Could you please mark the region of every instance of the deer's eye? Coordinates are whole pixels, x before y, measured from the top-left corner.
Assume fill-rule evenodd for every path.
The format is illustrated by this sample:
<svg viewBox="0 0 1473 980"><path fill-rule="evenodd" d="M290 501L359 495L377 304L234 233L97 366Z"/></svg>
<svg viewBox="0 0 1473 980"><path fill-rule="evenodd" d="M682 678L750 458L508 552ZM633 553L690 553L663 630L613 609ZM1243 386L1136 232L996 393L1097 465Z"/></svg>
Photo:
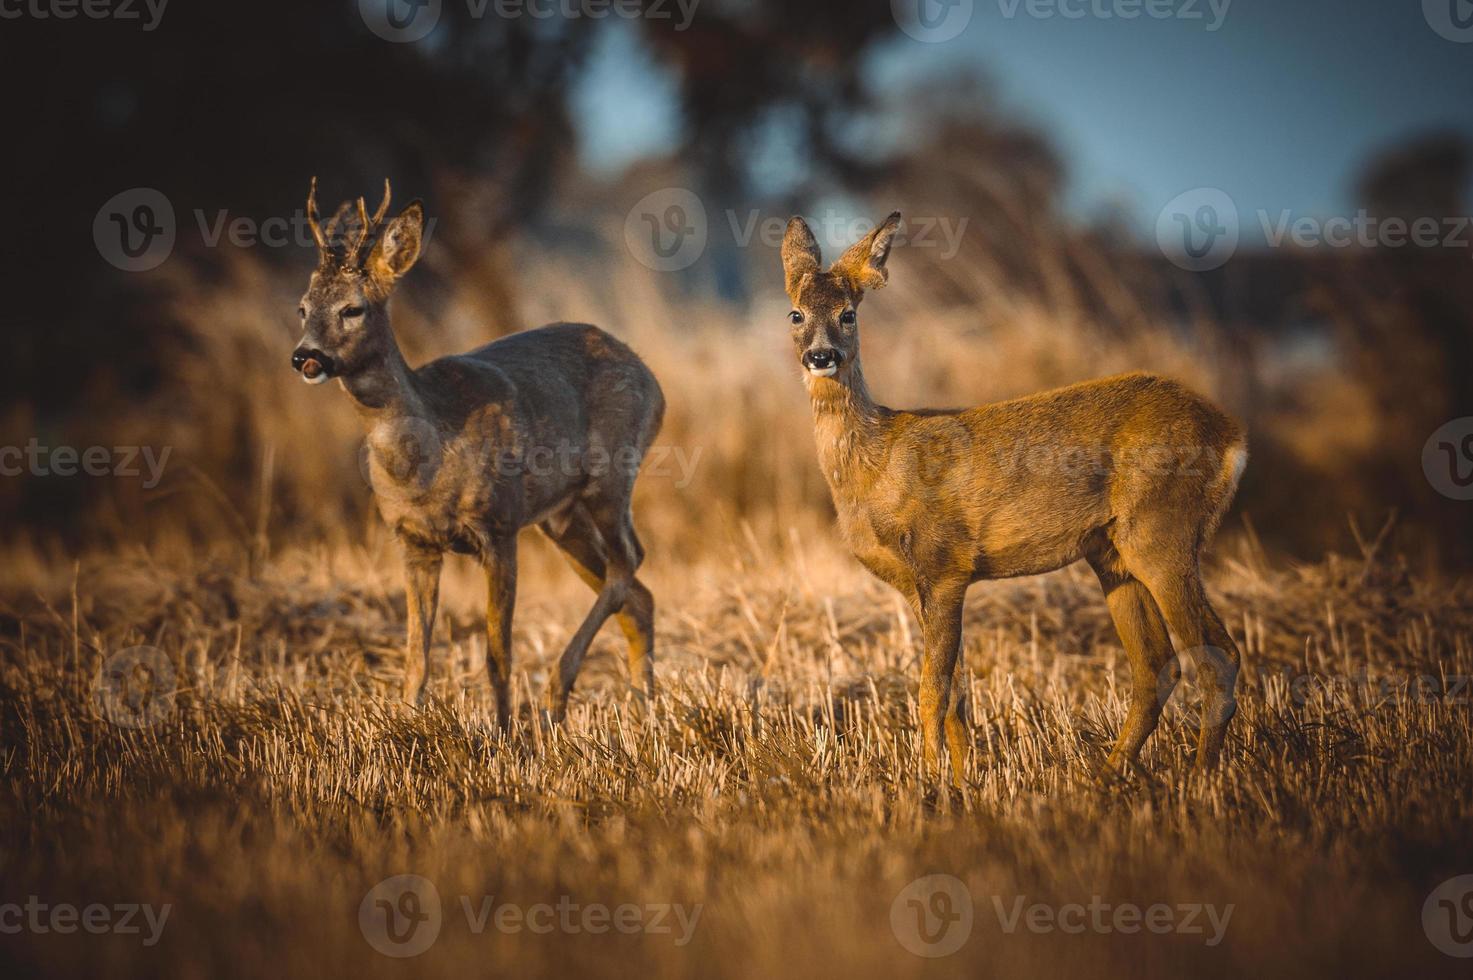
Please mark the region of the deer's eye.
<svg viewBox="0 0 1473 980"><path fill-rule="evenodd" d="M840 323L845 326L853 326L856 322L857 318L855 310L844 310L840 316Z"/></svg>
<svg viewBox="0 0 1473 980"><path fill-rule="evenodd" d="M306 309L304 305L300 305L297 309L297 313L300 319L305 319L307 315Z"/></svg>
<svg viewBox="0 0 1473 980"><path fill-rule="evenodd" d="M340 315L345 319L361 317L365 311L362 306L349 306L344 308L340 311Z"/></svg>
<svg viewBox="0 0 1473 980"><path fill-rule="evenodd" d="M802 312L796 309L791 311L789 315L790 321L795 324L799 324L803 322L804 316Z"/></svg>

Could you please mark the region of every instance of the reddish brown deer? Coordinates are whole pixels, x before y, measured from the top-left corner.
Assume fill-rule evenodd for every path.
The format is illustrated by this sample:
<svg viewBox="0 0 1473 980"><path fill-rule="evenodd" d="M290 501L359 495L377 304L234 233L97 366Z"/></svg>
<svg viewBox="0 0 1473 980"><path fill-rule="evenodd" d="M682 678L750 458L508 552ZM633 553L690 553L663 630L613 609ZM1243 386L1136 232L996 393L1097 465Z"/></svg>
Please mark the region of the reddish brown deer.
<svg viewBox="0 0 1473 980"><path fill-rule="evenodd" d="M818 454L844 537L860 563L907 598L920 623L924 645L919 703L927 767L938 769L944 727L954 783L961 786L968 741L964 685L960 682L963 601L969 585L980 580L1044 573L1084 559L1096 572L1133 673L1128 714L1107 764L1119 770L1133 765L1181 674L1166 626L1195 658L1204 695L1196 767L1206 769L1217 761L1234 708L1239 651L1203 591L1199 557L1233 497L1248 454L1240 426L1209 402L1174 381L1144 374L1123 375L966 410L898 412L872 399L861 367L857 310L865 292L886 285L888 256L901 219L895 212L824 272L818 243L801 217L790 220L781 249L793 338L811 398Z"/></svg>
<svg viewBox="0 0 1473 980"><path fill-rule="evenodd" d="M592 325L561 323L515 334L475 350L410 368L401 353L389 323L389 294L420 256L425 213L417 200L384 225L391 194L386 180L382 204L370 218L361 197L352 208L346 202L323 229L317 209L314 177L306 216L320 256L298 310L305 331L291 362L312 385L337 378L365 423L368 470L380 513L402 544L405 558L408 628L404 699L424 702L443 554L448 550L477 556L488 575L487 665L500 727L509 728L512 618L517 578L517 539L520 529L535 524L563 551L579 575L597 592L596 602L565 649L548 688L548 709L559 720L591 641L608 616L616 616L628 640L630 680L638 692L653 697L654 598L635 575L645 555L632 523L631 498L640 462L661 426L665 402L655 376L626 345Z"/></svg>

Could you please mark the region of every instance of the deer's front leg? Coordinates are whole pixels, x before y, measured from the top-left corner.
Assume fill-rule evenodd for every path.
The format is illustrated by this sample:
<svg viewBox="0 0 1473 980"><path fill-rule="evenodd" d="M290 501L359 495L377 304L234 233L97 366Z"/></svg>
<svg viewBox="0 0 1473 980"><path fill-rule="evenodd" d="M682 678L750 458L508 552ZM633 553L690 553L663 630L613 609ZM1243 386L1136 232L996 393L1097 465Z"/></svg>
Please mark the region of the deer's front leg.
<svg viewBox="0 0 1473 980"><path fill-rule="evenodd" d="M403 694L405 702L417 705L424 704L429 666L429 659L433 628L438 602L438 592L443 558L441 553L417 549L407 549L405 559L407 612L408 616L406 661Z"/></svg>
<svg viewBox="0 0 1473 980"><path fill-rule="evenodd" d="M485 560L488 590L487 603L487 670L495 702L499 727L504 732L509 730L512 719L509 680L510 676L512 621L515 602L517 578L517 559L516 536L512 535L492 541Z"/></svg>
<svg viewBox="0 0 1473 980"><path fill-rule="evenodd" d="M954 696L962 630L962 615L966 586L962 583L928 590L921 595L920 606L924 648L920 689L920 714L925 760L928 773L943 777L945 764L942 760L943 731L961 724L960 718L953 724L947 718L957 707ZM950 732L956 737L948 738L952 784L961 788L967 747L959 732Z"/></svg>

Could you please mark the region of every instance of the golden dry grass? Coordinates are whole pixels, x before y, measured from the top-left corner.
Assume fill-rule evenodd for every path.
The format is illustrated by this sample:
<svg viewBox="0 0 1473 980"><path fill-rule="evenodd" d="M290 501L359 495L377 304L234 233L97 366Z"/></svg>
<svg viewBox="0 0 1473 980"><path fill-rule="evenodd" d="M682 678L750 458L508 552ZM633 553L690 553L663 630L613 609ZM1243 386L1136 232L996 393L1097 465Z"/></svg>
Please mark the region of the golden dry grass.
<svg viewBox="0 0 1473 980"><path fill-rule="evenodd" d="M468 560L448 564L431 706L411 712L393 700L402 664L404 601L396 549L379 524L357 464L358 422L340 391L305 388L287 368L300 276L284 276L249 254L223 256L208 277L169 263L160 315L185 326L149 399L98 396L64 433L72 444L172 446L171 468L157 493L122 480L93 483L66 546L47 527L11 527L0 547L0 928L8 901L172 903L161 942L145 947L138 936L0 932L0 958L34 972L184 977L479 974L1168 976L1459 973L1423 934L1422 903L1439 882L1473 871L1472 753L1473 608L1467 584L1423 577L1427 549L1297 565L1263 550L1246 516L1271 507L1321 536L1345 538L1342 505L1377 502L1366 459L1414 460L1420 440L1390 425L1377 392L1342 374L1340 355L1294 360L1245 338L1151 316L1098 256L1069 256L1045 230L1008 253L1049 282L1044 296L1013 293L997 257L967 253L949 264L897 254L893 286L865 303L865 367L880 400L905 407L973 404L1122 370L1155 369L1184 379L1248 420L1256 454L1208 579L1246 660L1227 767L1209 779L1188 777L1195 700L1173 701L1137 775L1107 784L1094 775L1123 716L1126 663L1088 570L974 587L965 634L975 742L965 795L941 809L920 780L914 697L918 632L893 594L866 576L836 541L776 286L745 315L689 295L627 258L608 262L599 278L543 255L517 255L520 317L596 321L631 342L659 375L671 407L659 442L695 466L644 475L635 507L657 603L659 702L651 714L625 700L622 640L610 629L596 643L565 728L542 732L528 706L591 599L550 549L527 538L514 640L520 724L506 740L490 724L479 621L483 586ZM667 934L475 933L458 904L488 896L526 909L540 902L701 904L689 944ZM1047 905L1206 903L1234 910L1224 935L1004 931L993 908L1021 897ZM410 288L395 302L395 327L412 363L486 342L487 281ZM440 938L418 959L382 957L360 929L359 905L377 881L406 872L434 881L445 904ZM965 881L976 915L967 943L946 959L915 956L892 928L891 906L910 881L940 871ZM177 690L153 726L116 725L97 684L120 652L144 646L166 659ZM1064 265L1087 260L1109 302L1104 322L1069 292Z"/></svg>
<svg viewBox="0 0 1473 980"><path fill-rule="evenodd" d="M401 661L402 589L368 551L288 551L249 579L230 561L142 551L88 559L40 596L7 582L3 636L3 873L7 895L55 901L173 903L160 943L144 948L138 936L4 935L0 943L15 964L55 973L196 976L552 974L775 975L1217 976L1263 974L1455 975L1462 964L1437 952L1423 935L1422 901L1438 882L1473 868L1468 760L1473 754L1470 693L1453 679L1473 674L1473 613L1466 587L1418 582L1393 563L1273 567L1243 541L1210 577L1247 662L1227 767L1209 779L1188 777L1194 696L1173 700L1140 774L1115 784L1093 778L1124 711L1125 664L1094 583L1079 570L974 589L966 643L976 727L967 793L947 813L920 781L914 693L916 632L895 603L815 529L776 552L741 543L713 544L707 565L657 569L661 698L652 715L625 700L621 642L611 629L597 643L565 728L542 732L526 707L589 600L535 551L515 630L521 724L504 740L489 721L473 571L454 567L437 655L435 703L416 712L391 700ZM701 904L688 944L673 934L474 933L458 898L514 903ZM992 897L1003 903L1207 903L1234 910L1219 944L1202 935L1003 931ZM433 880L444 902L443 929L426 953L404 962L377 954L360 929L358 906L375 882L405 872ZM976 905L971 936L956 954L932 961L910 953L891 928L891 902L912 879L939 871L963 879ZM176 673L177 692L155 725L134 728L106 720L128 702L99 701L99 672L110 656L140 644L162 651Z"/></svg>

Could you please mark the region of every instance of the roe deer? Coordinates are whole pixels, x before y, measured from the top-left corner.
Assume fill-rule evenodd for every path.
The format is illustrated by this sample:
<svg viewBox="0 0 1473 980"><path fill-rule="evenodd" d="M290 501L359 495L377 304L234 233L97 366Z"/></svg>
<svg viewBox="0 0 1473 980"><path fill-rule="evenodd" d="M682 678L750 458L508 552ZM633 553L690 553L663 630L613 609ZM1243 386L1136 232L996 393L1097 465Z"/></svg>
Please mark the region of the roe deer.
<svg viewBox="0 0 1473 980"><path fill-rule="evenodd" d="M307 201L307 217L320 257L298 311L305 331L291 362L309 384L337 378L367 426L367 468L381 515L404 547L408 620L404 699L423 703L443 554L452 551L477 556L488 575L487 666L501 729L510 727L510 646L517 575L517 532L534 523L563 551L579 575L597 592L596 602L567 646L548 688L548 709L559 720L589 645L606 618L615 614L628 640L631 682L642 695L654 696L652 594L635 576L644 554L632 523L631 498L638 468L662 421L665 400L652 372L624 343L591 325L561 323L518 333L472 351L409 368L389 324L389 295L420 254L425 214L417 200L384 225L391 193L386 180L383 202L371 218L360 197L354 210L345 202L323 230L317 210L315 177Z"/></svg>
<svg viewBox="0 0 1473 980"><path fill-rule="evenodd" d="M1123 375L961 411L897 411L873 402L860 363L857 308L865 292L886 285L887 259L901 218L897 211L823 272L819 245L801 217L790 219L781 249L792 334L812 403L818 454L844 537L860 563L907 598L921 625L924 647L919 704L927 769L939 769L943 723L955 785L961 786L966 749L965 690L959 679L963 604L968 585L981 580L1043 573L1085 559L1097 575L1132 670L1130 710L1107 764L1119 770L1131 767L1181 674L1166 626L1195 656L1204 693L1196 767L1214 765L1236 706L1234 688L1240 658L1233 640L1208 602L1200 578L1200 554L1233 497L1248 454L1239 424L1175 381L1143 374Z"/></svg>

